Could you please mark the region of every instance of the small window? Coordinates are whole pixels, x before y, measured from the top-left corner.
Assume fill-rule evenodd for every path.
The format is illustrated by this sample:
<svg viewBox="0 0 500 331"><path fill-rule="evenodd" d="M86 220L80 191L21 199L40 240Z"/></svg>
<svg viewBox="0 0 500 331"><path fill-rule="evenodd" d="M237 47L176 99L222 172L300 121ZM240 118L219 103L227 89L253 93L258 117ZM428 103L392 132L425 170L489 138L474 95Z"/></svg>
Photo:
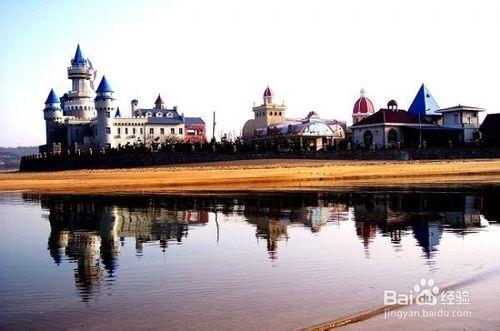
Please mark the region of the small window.
<svg viewBox="0 0 500 331"><path fill-rule="evenodd" d="M175 134L175 129L173 128L171 128L171 134Z"/></svg>
<svg viewBox="0 0 500 331"><path fill-rule="evenodd" d="M183 128L179 128L178 132L179 130L179 134L183 134Z"/></svg>
<svg viewBox="0 0 500 331"><path fill-rule="evenodd" d="M121 128L117 128L117 134L121 134Z"/></svg>
<svg viewBox="0 0 500 331"><path fill-rule="evenodd" d="M172 112L168 112L166 115L166 117L171 118L173 117L173 113Z"/></svg>
<svg viewBox="0 0 500 331"><path fill-rule="evenodd" d="M125 128L125 134L128 134L128 128Z"/></svg>
<svg viewBox="0 0 500 331"><path fill-rule="evenodd" d="M282 112L279 112L279 116L282 116Z"/></svg>
<svg viewBox="0 0 500 331"><path fill-rule="evenodd" d="M165 129L164 128L160 128L160 134L163 135L165 134Z"/></svg>
<svg viewBox="0 0 500 331"><path fill-rule="evenodd" d="M136 128L133 128L132 131L132 132L135 136L136 132Z"/></svg>
<svg viewBox="0 0 500 331"><path fill-rule="evenodd" d="M106 127L105 132L106 134L110 134L111 132L111 131L110 127Z"/></svg>
<svg viewBox="0 0 500 331"><path fill-rule="evenodd" d="M154 128L150 128L149 132L150 134L154 134Z"/></svg>
<svg viewBox="0 0 500 331"><path fill-rule="evenodd" d="M163 115L159 110L156 114L156 117L163 117Z"/></svg>
<svg viewBox="0 0 500 331"><path fill-rule="evenodd" d="M140 130L140 134L143 134L143 128L141 126Z"/></svg>
<svg viewBox="0 0 500 331"><path fill-rule="evenodd" d="M146 117L151 117L152 115L152 114L149 110L146 114Z"/></svg>
<svg viewBox="0 0 500 331"><path fill-rule="evenodd" d="M110 118L110 112L107 111L105 114L106 118Z"/></svg>

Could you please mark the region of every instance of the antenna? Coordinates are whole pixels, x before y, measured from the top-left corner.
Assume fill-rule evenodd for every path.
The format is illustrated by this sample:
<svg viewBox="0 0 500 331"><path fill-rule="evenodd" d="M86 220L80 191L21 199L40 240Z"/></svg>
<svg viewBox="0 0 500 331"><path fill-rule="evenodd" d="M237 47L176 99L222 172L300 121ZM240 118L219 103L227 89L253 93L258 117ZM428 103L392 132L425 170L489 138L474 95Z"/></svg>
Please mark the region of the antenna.
<svg viewBox="0 0 500 331"><path fill-rule="evenodd" d="M214 109L213 114L213 132L212 139L215 140L215 136L216 120L216 113Z"/></svg>

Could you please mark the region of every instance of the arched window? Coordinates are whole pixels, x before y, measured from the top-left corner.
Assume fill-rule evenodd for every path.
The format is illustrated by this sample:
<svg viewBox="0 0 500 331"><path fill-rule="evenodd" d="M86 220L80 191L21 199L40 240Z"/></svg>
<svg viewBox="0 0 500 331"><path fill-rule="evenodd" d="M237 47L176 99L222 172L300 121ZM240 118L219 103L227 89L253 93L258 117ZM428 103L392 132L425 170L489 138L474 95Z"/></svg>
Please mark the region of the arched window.
<svg viewBox="0 0 500 331"><path fill-rule="evenodd" d="M389 144L396 144L398 140L398 135L397 131L393 128L391 128L388 132L387 136L387 140Z"/></svg>
<svg viewBox="0 0 500 331"><path fill-rule="evenodd" d="M364 144L366 148L370 148L373 142L373 135L371 131L370 130L366 130L364 133Z"/></svg>

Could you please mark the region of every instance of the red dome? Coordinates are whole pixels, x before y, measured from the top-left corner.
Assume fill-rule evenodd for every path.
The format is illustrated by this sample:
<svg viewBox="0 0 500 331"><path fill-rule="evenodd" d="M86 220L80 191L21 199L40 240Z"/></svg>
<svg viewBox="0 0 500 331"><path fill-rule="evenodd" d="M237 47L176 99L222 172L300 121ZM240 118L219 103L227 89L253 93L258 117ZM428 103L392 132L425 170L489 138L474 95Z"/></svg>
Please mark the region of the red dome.
<svg viewBox="0 0 500 331"><path fill-rule="evenodd" d="M374 108L373 104L369 99L364 96L361 96L356 102L353 109L353 114L370 114L374 113Z"/></svg>
<svg viewBox="0 0 500 331"><path fill-rule="evenodd" d="M263 98L264 96L264 98L269 97L273 97L273 93L269 86L267 86L264 92Z"/></svg>

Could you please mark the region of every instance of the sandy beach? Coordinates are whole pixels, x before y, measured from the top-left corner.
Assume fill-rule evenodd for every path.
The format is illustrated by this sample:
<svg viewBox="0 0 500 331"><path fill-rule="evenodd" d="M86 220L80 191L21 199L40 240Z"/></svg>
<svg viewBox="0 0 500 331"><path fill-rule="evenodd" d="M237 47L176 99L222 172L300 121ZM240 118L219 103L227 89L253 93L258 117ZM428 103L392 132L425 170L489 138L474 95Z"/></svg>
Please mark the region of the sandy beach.
<svg viewBox="0 0 500 331"><path fill-rule="evenodd" d="M345 187L424 185L459 185L475 183L500 183L500 159L488 160L406 161L337 161L315 160L263 160L241 161L129 169L79 170L72 171L25 173L17 172L0 174L0 191L6 192L59 193L73 194L88 193L165 193L243 191L275 191L316 190Z"/></svg>

